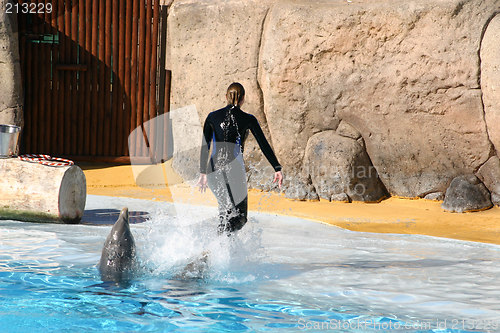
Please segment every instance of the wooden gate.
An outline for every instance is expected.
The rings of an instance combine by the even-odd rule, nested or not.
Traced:
[[[144,157],[146,161],[160,161],[167,158],[166,145],[149,146],[149,141],[163,142],[161,131],[155,132],[155,127],[144,128],[143,124],[168,110],[169,75],[165,71],[166,7],[161,7],[158,0],[32,0],[26,13],[23,0],[18,3],[20,38],[20,51],[25,97],[25,124],[22,150],[26,153],[41,153],[78,159],[128,161],[129,157]],[[128,140],[131,132],[143,134]],[[139,127],[142,131],[133,131]]]

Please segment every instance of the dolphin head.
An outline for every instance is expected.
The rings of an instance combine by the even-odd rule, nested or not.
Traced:
[[[121,211],[119,217],[112,228],[104,244],[100,261],[98,267],[103,281],[111,281],[119,283],[125,281],[129,278],[134,265],[135,257],[135,244],[134,239],[130,230],[128,208],[124,207]]]

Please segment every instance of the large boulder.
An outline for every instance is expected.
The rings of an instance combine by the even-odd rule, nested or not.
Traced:
[[[491,193],[491,199],[494,204],[500,205],[500,159],[496,156],[492,156],[485,164],[481,166],[477,173],[477,175],[485,185]]]
[[[441,206],[444,209],[451,212],[457,212],[459,213],[477,211],[483,210],[492,207],[492,203],[490,199],[490,194],[484,184],[474,175],[463,175],[454,178],[446,192],[444,200]]]
[[[324,131],[311,137],[307,143],[304,160],[304,176],[310,178],[315,189],[319,196],[324,199],[339,201],[348,201],[349,199],[358,201],[375,202],[384,198],[387,194],[383,185],[380,181],[376,170],[372,165],[366,152],[360,144],[354,139],[341,136],[333,131]]]
[[[497,154],[500,154],[500,15],[496,15],[490,22],[485,32],[481,45],[480,53],[481,67],[481,88],[483,96],[485,116],[489,137],[496,149]]]
[[[302,163],[308,139],[318,132],[336,129],[340,120],[346,120],[360,131],[366,144],[367,151],[382,180],[391,194],[411,197],[424,196],[429,193],[444,191],[452,178],[460,174],[472,173],[488,159],[491,145],[486,132],[480,87],[478,51],[484,27],[493,13],[498,10],[498,0],[400,1],[318,1],[298,0],[277,2],[268,14],[264,28],[259,67],[259,82],[264,94],[264,109],[276,152],[285,166],[296,166]]]

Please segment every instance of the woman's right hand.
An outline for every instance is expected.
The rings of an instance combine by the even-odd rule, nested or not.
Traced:
[[[205,192],[207,187],[208,187],[207,183],[207,175],[205,174],[200,174],[199,180],[197,185],[200,187],[200,192]]]
[[[279,171],[275,172],[273,183],[279,182],[278,183],[279,188],[280,190],[282,186],[283,178],[282,171]]]

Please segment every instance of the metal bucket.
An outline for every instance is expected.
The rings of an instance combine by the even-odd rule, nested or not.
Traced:
[[[17,126],[9,125],[0,125],[0,158],[5,158],[17,155],[17,144],[21,128]]]

